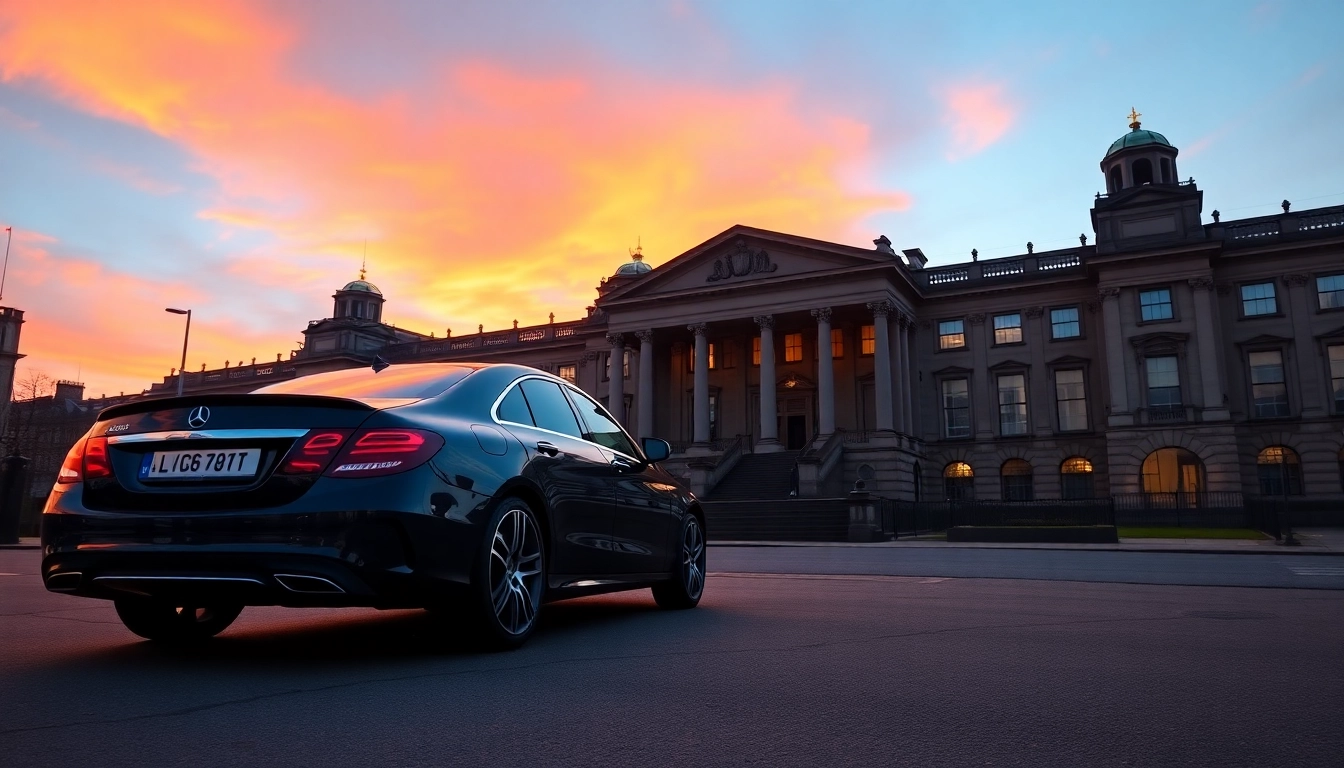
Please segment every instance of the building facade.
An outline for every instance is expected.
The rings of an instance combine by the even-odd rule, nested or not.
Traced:
[[[677,449],[672,465],[708,495],[743,457],[785,453],[799,495],[826,495],[851,486],[865,464],[876,470],[868,489],[892,498],[1056,499],[1139,493],[1282,495],[1344,500],[1344,206],[1309,210],[1233,221],[1203,215],[1203,192],[1177,171],[1178,149],[1135,121],[1099,163],[1108,190],[1092,201],[1093,243],[1082,235],[1076,247],[980,261],[930,268],[918,248],[897,252],[885,236],[862,248],[737,225],[654,269],[637,252],[598,286],[598,297],[582,319],[439,338],[392,328],[381,322],[382,294],[362,279],[338,291],[332,318],[310,323],[304,347],[282,361],[187,374],[187,391],[242,391],[282,378],[370,363],[375,354],[395,363],[459,360],[506,361],[532,365],[569,379],[607,404],[637,436],[663,436]],[[171,395],[177,379],[168,377],[147,394]]]

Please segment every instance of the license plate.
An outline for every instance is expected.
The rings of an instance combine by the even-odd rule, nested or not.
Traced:
[[[233,449],[155,452],[145,456],[139,471],[139,480],[201,480],[219,478],[251,477],[255,475],[260,461],[261,449]]]

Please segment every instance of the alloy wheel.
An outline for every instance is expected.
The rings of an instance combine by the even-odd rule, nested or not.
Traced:
[[[526,633],[534,622],[540,605],[543,578],[542,545],[538,529],[532,517],[526,510],[513,507],[502,516],[494,532],[491,548],[490,583],[492,606],[500,627],[510,634],[519,635]]]
[[[683,564],[682,575],[685,587],[686,595],[694,600],[699,598],[704,586],[705,554],[705,542],[700,526],[694,517],[690,517],[684,531],[682,546],[682,558]]]

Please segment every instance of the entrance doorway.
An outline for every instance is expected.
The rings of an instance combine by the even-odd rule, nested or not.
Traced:
[[[803,448],[807,440],[807,420],[805,415],[799,414],[791,414],[787,417],[786,436],[786,449],[791,450],[799,450]]]

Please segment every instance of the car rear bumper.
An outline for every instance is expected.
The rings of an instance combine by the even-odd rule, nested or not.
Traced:
[[[286,510],[242,513],[145,514],[93,512],[79,509],[75,498],[48,505],[42,524],[42,576],[49,591],[103,599],[134,597],[231,602],[247,605],[404,607],[431,605],[468,583],[481,535],[469,518],[400,511],[324,512]]]

